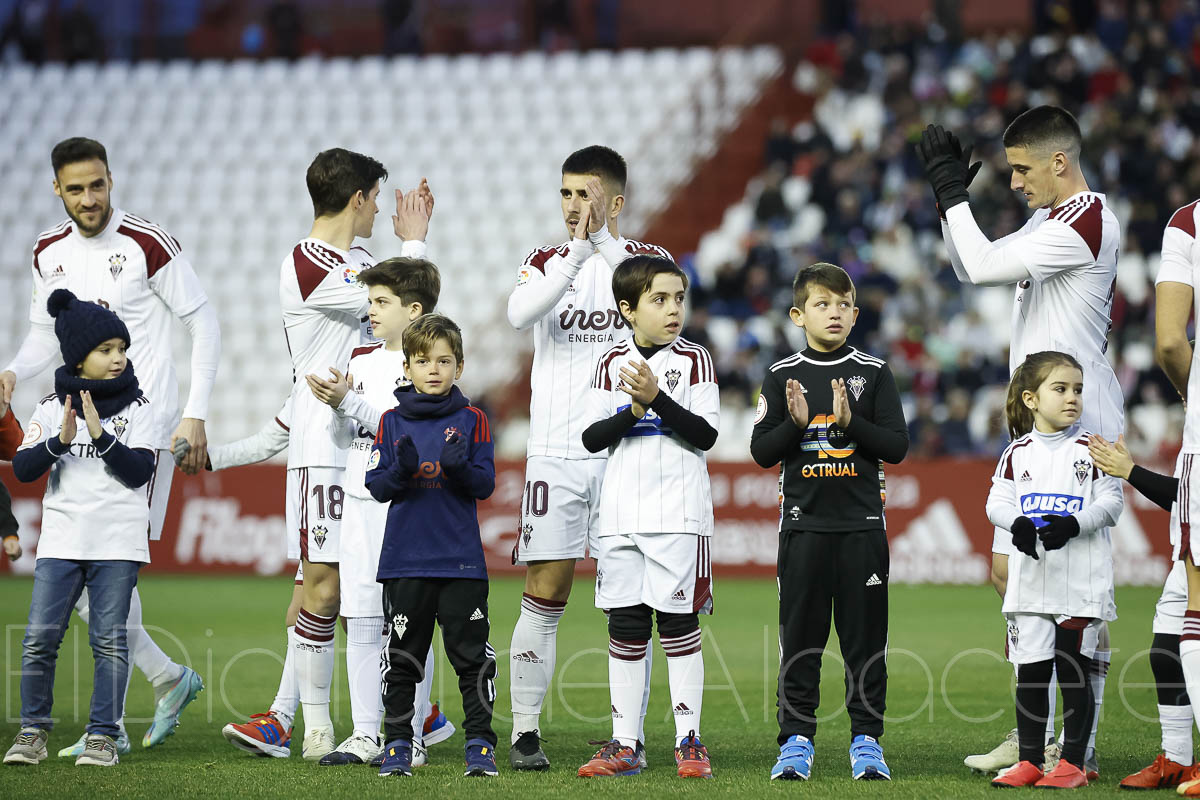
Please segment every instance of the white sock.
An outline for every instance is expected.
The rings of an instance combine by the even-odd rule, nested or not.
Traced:
[[[421,741],[423,737],[424,721],[431,711],[431,691],[434,672],[434,651],[432,643],[426,657],[424,677],[415,687],[413,726],[414,741]]]
[[[698,626],[693,632],[677,637],[659,637],[667,659],[670,693],[676,732],[676,745],[693,732],[699,736],[704,682],[704,667],[701,649],[701,631]]]
[[[1200,725],[1200,611],[1189,610],[1185,614],[1183,630],[1180,642],[1180,658],[1194,719],[1198,720],[1197,724]]]
[[[648,641],[619,641],[610,638],[609,681],[613,723],[613,738],[630,747],[636,747],[639,734],[639,714],[644,692],[646,669],[644,662],[648,659]]]
[[[1046,744],[1056,740],[1055,718],[1058,693],[1057,673],[1055,668],[1051,676],[1048,687],[1048,712],[1044,736],[1044,740]]]
[[[288,626],[285,630],[286,644],[284,661],[277,694],[269,709],[270,713],[274,714],[284,728],[291,728],[294,720],[299,703],[299,692],[295,669],[294,643],[293,639],[295,630],[295,626]]]
[[[1193,763],[1192,710],[1190,705],[1178,706],[1167,706],[1159,704],[1158,708],[1162,737],[1162,748],[1167,758],[1187,767]]]
[[[524,593],[521,602],[521,612],[513,631],[510,653],[511,687],[510,692],[513,716],[512,742],[515,743],[520,733],[538,729],[540,724],[540,712],[554,674],[556,659],[556,637],[558,625],[565,609],[566,602],[550,600]]]
[[[382,698],[380,669],[382,648],[384,641],[384,617],[359,617],[347,619],[346,663],[354,733],[377,740],[384,713]]]
[[[128,645],[131,663],[142,672],[155,689],[156,699],[183,676],[183,667],[175,662],[157,645],[142,625],[142,607],[139,594],[135,586],[132,594],[128,619]]]
[[[1095,714],[1085,754],[1085,760],[1094,757],[1097,732],[1102,710],[1104,690],[1107,674],[1111,660],[1111,651],[1098,649],[1093,656],[1089,678],[1094,696]]]
[[[329,713],[330,691],[334,666],[334,639],[337,617],[323,617],[301,608],[292,639],[295,658],[295,667],[300,699],[303,706],[306,732],[320,727],[333,727]]]
[[[652,652],[649,647],[645,661],[645,682],[639,722],[638,739],[644,744],[646,740],[644,731],[644,727],[650,695],[650,687],[652,670],[653,656]]]

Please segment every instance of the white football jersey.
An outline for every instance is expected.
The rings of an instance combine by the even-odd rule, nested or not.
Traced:
[[[530,428],[526,455],[579,459],[604,457],[604,453],[590,454],[581,444],[587,405],[585,399],[598,358],[613,345],[628,338],[632,331],[619,312],[611,290],[614,265],[598,252],[590,256],[554,307],[534,323],[534,358],[531,377]],[[561,269],[569,245],[561,245],[532,251],[519,269],[514,296],[533,287],[553,271]],[[664,248],[622,238],[615,241],[624,256],[645,253],[671,257]]]
[[[1084,408],[1081,424],[1112,441],[1124,430],[1123,393],[1106,355],[1120,239],[1119,223],[1100,192],[1079,192],[1054,209],[1038,208],[1021,229],[992,243],[995,247],[1014,252],[1028,271],[1031,277],[1016,284],[1011,328],[1010,375],[1030,353],[1051,350],[1067,353],[1078,360],[1084,371]],[[942,229],[955,259],[947,226]]]
[[[343,438],[350,438],[343,488],[348,495],[375,502],[365,485],[365,474],[381,416],[386,411],[396,406],[395,389],[408,383],[403,370],[404,352],[386,350],[383,342],[376,342],[355,349],[351,354],[348,369],[354,380],[352,390],[347,394],[338,410],[337,424],[344,428]]]
[[[608,456],[600,500],[598,536],[606,536],[640,533],[686,533],[710,536],[713,528],[713,506],[705,453],[676,436],[652,409],[626,433],[616,446],[600,453]],[[719,393],[711,357],[703,347],[679,338],[647,360],[661,391],[719,431]],[[581,422],[581,430],[596,422],[613,416],[631,405],[630,396],[621,390],[621,368],[644,359],[630,339],[604,352],[596,365],[590,390],[585,396],[588,409]]]
[[[987,502],[987,514],[992,523],[1008,531],[1016,518],[1024,515],[1042,528],[1044,515],[1073,515],[1080,524],[1080,533],[1060,549],[1046,552],[1039,539],[1037,546],[1039,561],[1013,549],[1009,559],[1009,576],[1003,604],[1004,613],[1019,612],[1087,617],[1108,620],[1117,618],[1113,592],[1112,548],[1109,527],[1117,522],[1125,502],[1120,481],[1102,472],[1095,466],[1088,451],[1087,432],[1078,424],[1056,434],[1029,433],[1012,442],[1000,457]]]
[[[136,488],[129,488],[112,474],[95,448],[81,412],[78,417],[76,435],[68,450],[51,466],[45,492],[37,557],[77,560],[127,560],[149,563],[149,490],[153,481]],[[102,427],[128,448],[152,450],[157,448],[158,420],[151,403],[144,395],[109,418],[100,420]],[[58,435],[62,428],[64,405],[52,394],[42,399],[35,408],[19,450],[46,446],[47,440]]]
[[[344,468],[347,453],[333,441],[334,410],[314,397],[305,380],[307,374],[329,377],[329,367],[342,368],[348,352],[370,340],[370,330],[366,318],[369,307],[368,289],[357,280],[358,272],[375,265],[372,256],[360,246],[344,251],[312,237],[302,239],[282,262],[280,278],[280,299],[285,333],[293,367],[292,416],[288,460],[288,469],[313,466]],[[425,254],[424,242],[404,242],[401,255],[422,259]]]
[[[1200,199],[1178,209],[1169,221],[1163,236],[1161,265],[1155,283],[1175,282],[1193,287],[1194,309],[1200,313],[1200,248],[1197,244],[1197,224],[1200,220]],[[1182,452],[1192,454],[1200,453],[1200,403],[1196,399],[1200,394],[1200,349],[1194,347],[1187,389],[1188,400],[1183,439]]]
[[[89,238],[80,235],[71,219],[39,235],[34,248],[32,264],[33,288],[29,316],[31,323],[53,327],[54,320],[45,308],[48,297],[56,289],[67,288],[81,299],[96,302],[116,313],[128,327],[131,339],[128,355],[134,366],[140,386],[156,416],[155,449],[166,448],[179,417],[178,384],[171,351],[171,317],[188,315],[208,301],[204,289],[177,241],[155,224],[115,208],[110,222],[101,233]]]

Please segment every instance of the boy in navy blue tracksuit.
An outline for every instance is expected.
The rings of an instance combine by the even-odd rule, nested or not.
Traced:
[[[475,503],[491,495],[495,482],[494,452],[487,417],[453,385],[464,367],[461,330],[445,316],[432,314],[419,318],[404,332],[405,372],[412,384],[396,390],[397,405],[382,416],[364,482],[376,501],[390,503],[377,576],[383,587],[384,611],[388,626],[384,673],[385,736],[387,741],[381,775],[411,775],[411,744],[415,686],[421,679],[436,620],[440,624],[447,657],[457,673],[464,706],[467,775],[497,775],[493,751],[497,738],[491,726],[496,668],[494,652],[488,641],[488,583]]]

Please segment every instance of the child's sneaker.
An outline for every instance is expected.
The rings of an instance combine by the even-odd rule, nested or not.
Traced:
[[[485,739],[473,738],[466,741],[465,752],[466,771],[463,775],[471,777],[494,777],[498,775],[498,770],[496,765],[493,745]]]
[[[1013,728],[1003,741],[989,753],[968,756],[964,760],[964,764],[973,771],[984,773],[994,773],[1016,764],[1019,760],[1019,746],[1017,729]]]
[[[810,778],[814,755],[814,749],[811,740],[801,735],[793,735],[781,746],[779,755],[771,770],[770,780],[806,780]]]
[[[550,761],[540,746],[542,740],[539,735],[539,731],[535,730],[520,732],[517,739],[510,748],[509,758],[512,769],[519,771],[543,771],[549,769]]]
[[[1125,789],[1146,790],[1176,787],[1185,781],[1192,780],[1195,776],[1195,765],[1182,765],[1166,757],[1164,753],[1160,753],[1151,764],[1141,770],[1126,777],[1119,784],[1119,788]]]
[[[428,747],[439,743],[447,739],[455,733],[455,727],[439,709],[438,703],[434,702],[431,706],[431,711],[424,721],[422,737],[424,746]]]
[[[412,747],[410,742],[403,740],[393,740],[386,745],[383,751],[383,759],[378,773],[380,777],[394,776],[399,777],[408,777],[412,775],[411,760]]]
[[[48,732],[44,729],[33,727],[22,727],[14,739],[13,743],[4,756],[3,763],[13,765],[36,765],[48,756],[47,746]]]
[[[119,763],[115,740],[111,737],[100,734],[87,734],[84,751],[76,758],[75,766],[112,766]]]
[[[883,757],[882,748],[874,737],[863,735],[857,735],[853,740],[849,750],[852,776],[856,780],[891,780],[890,770]]]
[[[675,759],[677,766],[677,772],[680,778],[712,778],[712,771],[707,750],[693,729],[679,744],[675,750]]]
[[[380,753],[381,749],[378,742],[375,738],[355,732],[335,749],[320,759],[318,763],[321,766],[334,766],[364,764],[368,764]]]
[[[179,715],[196,697],[204,688],[203,680],[196,672],[188,667],[182,666],[183,672],[180,678],[168,688],[156,704],[154,720],[144,736],[142,744],[144,748],[150,748],[162,743],[168,736],[173,735],[179,723]]]
[[[1034,784],[1036,788],[1065,789],[1086,787],[1088,783],[1085,773],[1079,768],[1064,759],[1060,759],[1054,769],[1046,773],[1043,778]]]
[[[302,747],[302,757],[306,760],[318,761],[333,751],[336,747],[334,730],[331,726],[306,729]]]
[[[623,745],[616,739],[603,744],[602,748],[586,763],[580,767],[577,773],[578,777],[609,777],[635,775],[640,773],[640,768],[634,748]]]
[[[83,753],[86,745],[87,734],[85,731],[76,742],[69,746],[61,749],[57,753],[57,757],[62,758],[76,758]],[[125,729],[121,728],[116,739],[117,755],[125,755],[131,752],[131,741]]]
[[[253,714],[249,722],[243,723],[229,723],[222,728],[222,735],[228,742],[238,748],[259,756],[286,758],[291,754],[290,746],[293,727],[285,728],[273,712]]]

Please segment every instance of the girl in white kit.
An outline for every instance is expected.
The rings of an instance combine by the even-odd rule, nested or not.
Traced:
[[[1088,785],[1083,764],[1095,706],[1088,676],[1101,622],[1116,619],[1110,530],[1124,508],[1120,482],[1098,470],[1088,453],[1088,433],[1080,425],[1084,376],[1078,362],[1067,354],[1050,351],[1030,354],[1013,374],[1005,409],[1013,441],[1000,458],[986,508],[991,523],[1012,533],[1013,552],[1003,606],[1008,622],[1007,657],[1017,668],[1017,722],[1021,761],[995,779],[994,785],[1072,788]],[[1043,774],[1043,735],[1048,714],[1047,686],[1056,667],[1064,711],[1065,736],[1060,763]]]

